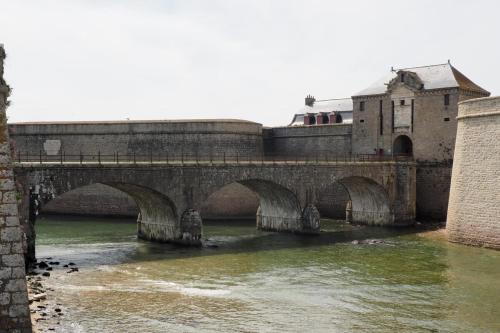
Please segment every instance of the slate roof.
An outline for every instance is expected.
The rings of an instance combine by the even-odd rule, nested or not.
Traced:
[[[291,124],[288,126],[294,126],[303,125],[304,117],[305,114],[310,113],[316,114],[319,113],[324,113],[337,112],[342,114],[343,123],[352,123],[353,102],[351,98],[344,98],[342,99],[335,99],[321,100],[315,101],[312,107],[308,106],[304,106],[295,114]]]
[[[338,111],[336,112],[351,111],[352,113],[353,107],[353,103],[351,98],[344,98],[342,99],[337,99],[321,100],[315,101],[312,107],[308,106],[304,106],[296,113],[300,114],[311,113],[329,112],[333,112]]]
[[[432,65],[419,67],[405,68],[394,70],[389,74],[374,83],[365,89],[352,96],[362,96],[383,94],[386,92],[388,83],[397,76],[397,72],[401,70],[404,71],[412,72],[418,75],[424,85],[423,89],[427,90],[449,88],[460,88],[466,90],[485,94],[486,96],[490,93],[473,82],[449,63],[444,64]]]

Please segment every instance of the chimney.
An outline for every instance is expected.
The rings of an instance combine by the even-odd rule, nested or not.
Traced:
[[[315,101],[316,101],[314,97],[310,95],[307,95],[305,99],[305,105],[311,107],[313,106]]]

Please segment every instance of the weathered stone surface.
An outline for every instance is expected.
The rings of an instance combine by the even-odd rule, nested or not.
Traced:
[[[9,267],[0,266],[0,280],[10,279],[12,276],[12,269],[13,268]]]
[[[31,324],[29,312],[24,260],[22,234],[18,216],[16,188],[13,178],[10,161],[10,149],[5,110],[6,100],[10,91],[3,78],[3,61],[5,54],[2,44],[0,47],[0,313],[0,333],[11,333],[15,332],[24,333],[31,332]]]
[[[457,138],[455,152],[447,222],[447,233],[449,241],[500,249],[500,142],[499,138],[500,128],[500,97],[493,97],[467,101],[459,105]]]
[[[8,267],[22,267],[22,266],[24,263],[24,259],[23,255],[19,254],[11,254],[9,255],[3,255],[2,258],[2,264]]]
[[[3,242],[20,242],[21,240],[21,231],[19,227],[4,227],[0,232],[0,240]]]
[[[16,292],[25,291],[27,290],[26,281],[25,279],[12,279],[6,284],[5,289],[5,291],[12,292]]]
[[[17,193],[14,191],[8,191],[3,193],[1,198],[1,202],[5,204],[16,204],[17,202]]]
[[[0,179],[0,190],[3,191],[10,191],[15,190],[15,184],[13,180],[8,178],[6,179]]]
[[[2,203],[0,206],[0,215],[5,216],[16,216],[17,214],[17,204],[9,203]]]
[[[182,242],[186,244],[193,245],[197,245],[201,244],[202,230],[202,220],[199,212],[193,209],[187,209],[183,214],[181,218],[181,222]]]
[[[306,233],[319,233],[320,231],[320,214],[317,208],[313,205],[309,204],[304,208],[303,217],[303,229],[302,231]]]
[[[8,216],[6,217],[5,218],[5,222],[6,226],[19,226],[19,217],[17,216]]]

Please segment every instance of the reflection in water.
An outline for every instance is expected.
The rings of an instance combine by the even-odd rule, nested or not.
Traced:
[[[449,244],[443,240],[420,236],[407,229],[394,230],[369,227],[357,227],[331,221],[323,221],[323,233],[318,237],[256,231],[253,223],[229,222],[212,223],[205,226],[206,248],[180,248],[169,245],[136,241],[135,224],[112,220],[73,218],[44,218],[38,224],[38,256],[50,256],[62,261],[76,261],[81,273],[71,274],[56,270],[47,283],[57,289],[57,300],[69,308],[63,324],[66,332],[98,332],[302,332],[419,332],[423,331],[456,332],[500,332],[500,281],[500,252]],[[383,239],[379,244],[353,244],[352,240]]]

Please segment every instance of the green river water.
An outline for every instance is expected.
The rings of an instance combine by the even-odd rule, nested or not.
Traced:
[[[39,258],[50,257],[63,263],[74,261],[79,267],[79,273],[67,274],[65,269],[56,266],[46,284],[55,289],[54,299],[65,307],[65,317],[57,331],[66,332],[362,332],[500,332],[500,252],[451,244],[445,241],[440,231],[422,235],[411,229],[390,229],[352,226],[334,221],[323,221],[321,236],[306,236],[256,231],[254,222],[229,221],[205,223],[204,232],[207,246],[200,248],[181,248],[166,244],[157,244],[136,240],[136,224],[126,220],[65,217],[43,217],[37,223],[37,253]],[[376,244],[353,244],[354,240],[378,239],[384,241]]]

